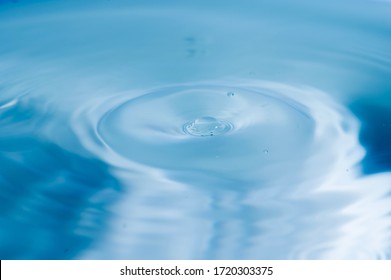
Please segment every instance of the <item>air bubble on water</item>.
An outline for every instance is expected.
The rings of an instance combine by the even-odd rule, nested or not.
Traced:
[[[269,152],[269,150],[268,149],[264,149],[263,152],[264,154],[268,154]]]
[[[235,94],[235,93],[231,91],[227,93],[228,98],[229,97],[233,97]]]

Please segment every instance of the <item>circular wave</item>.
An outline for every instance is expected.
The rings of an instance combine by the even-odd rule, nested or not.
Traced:
[[[321,92],[315,89],[295,87],[277,83],[258,81],[240,81],[235,83],[215,82],[176,85],[117,95],[112,97],[93,109],[88,108],[88,113],[91,118],[91,125],[99,144],[97,154],[103,155],[102,146],[111,154],[105,159],[115,165],[122,165],[124,161],[113,160],[113,154],[120,157],[128,163],[132,162],[158,169],[197,172],[206,172],[220,178],[224,176],[250,182],[272,184],[288,180],[295,183],[310,179],[320,180],[337,169],[345,171],[347,167],[357,162],[362,155],[362,149],[357,143],[357,123],[352,115]],[[79,126],[81,117],[77,115],[74,125]],[[91,148],[90,141],[85,147]],[[82,126],[79,131],[87,131]]]
[[[371,166],[371,174],[381,171],[376,162],[386,162],[384,171],[389,171],[387,147],[390,78],[389,6],[380,3],[326,2],[301,0],[290,4],[285,1],[233,1],[180,3],[176,1],[160,2],[88,0],[84,1],[32,1],[1,1],[0,48],[0,161],[2,165],[0,198],[6,214],[0,245],[5,258],[66,258],[181,259],[390,258],[390,173],[367,176],[364,169]],[[364,112],[355,116],[328,96],[342,101],[347,108],[354,102]],[[368,156],[361,162],[365,146]],[[13,239],[27,241],[16,245]],[[36,247],[43,239],[46,245]]]

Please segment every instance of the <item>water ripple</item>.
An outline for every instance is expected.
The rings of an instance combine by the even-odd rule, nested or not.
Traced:
[[[221,81],[181,85],[141,91],[137,93],[124,93],[103,101],[99,107],[94,99],[94,108],[83,109],[76,115],[73,124],[76,131],[94,130],[100,146],[108,147],[116,154],[131,162],[167,169],[207,170],[211,172],[238,172],[239,177],[251,178],[251,173],[258,178],[275,178],[273,169],[283,166],[277,163],[284,162],[284,174],[291,174],[302,181],[305,170],[310,167],[309,162],[313,159],[323,166],[322,171],[325,175],[340,168],[341,160],[347,166],[354,164],[363,156],[363,151],[357,142],[358,125],[356,119],[346,110],[334,102],[325,94],[312,88],[301,88],[271,82],[253,81],[241,81],[234,84]],[[205,117],[229,123],[231,127],[226,133],[209,137],[197,137],[183,130],[183,126]],[[86,119],[87,112],[90,119],[89,128],[85,128],[81,119]],[[311,170],[307,174],[312,174],[308,179],[323,175]],[[227,96],[227,92],[235,92],[235,96]],[[319,149],[327,144],[328,149]],[[86,143],[87,149],[92,143]],[[242,167],[238,170],[238,161]],[[300,175],[295,172],[301,170]],[[103,153],[95,151],[98,155]]]
[[[0,258],[185,259],[365,259],[390,258],[391,247],[390,158],[390,70],[390,4],[377,2],[297,0],[293,3],[283,0],[208,1],[186,2],[175,1],[78,0],[60,1],[19,0],[0,3]]]
[[[132,229],[126,239],[119,236],[123,229],[112,228],[108,245],[100,247],[95,253],[87,253],[86,258],[102,258],[106,254],[125,258],[223,258],[382,258],[389,247],[389,220],[386,216],[391,207],[383,203],[385,212],[375,207],[368,214],[381,229],[373,243],[368,243],[362,254],[353,255],[355,243],[343,241],[349,237],[344,228],[349,224],[354,225],[350,230],[360,233],[362,215],[349,209],[369,195],[368,185],[375,184],[390,190],[388,174],[370,177],[364,180],[357,180],[361,170],[356,166],[366,153],[358,141],[359,124],[356,118],[345,108],[334,101],[325,93],[313,88],[300,87],[265,81],[244,80],[233,83],[225,81],[204,82],[126,92],[93,102],[93,108],[86,106],[75,115],[72,125],[85,147],[120,169],[117,175],[129,188],[129,194],[115,208],[118,213],[142,212],[121,215],[115,223],[132,223]],[[183,126],[205,116],[232,124],[230,131],[214,136],[198,137],[184,131]],[[185,252],[170,247],[170,252],[162,255],[150,254],[145,249],[151,247],[167,250],[164,246],[184,236],[184,243],[202,242],[202,246],[196,250],[188,246]],[[189,215],[198,228],[195,235],[185,229],[189,224]],[[120,247],[119,242],[134,250],[130,252],[114,249]],[[198,197],[197,202],[189,203],[189,197]],[[382,194],[376,200],[387,201]],[[145,222],[153,217],[147,228]],[[87,136],[84,131],[95,131]]]

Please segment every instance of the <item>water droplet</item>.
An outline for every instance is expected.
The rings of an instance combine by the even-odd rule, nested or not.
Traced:
[[[228,98],[229,97],[233,97],[235,94],[235,93],[231,91],[227,93]]]
[[[183,127],[185,132],[192,135],[197,136],[214,136],[223,134],[231,130],[233,125],[228,122],[211,117],[207,116],[205,117],[198,118],[190,123],[186,123]]]

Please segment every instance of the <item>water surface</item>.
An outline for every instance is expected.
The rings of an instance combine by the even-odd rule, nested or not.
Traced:
[[[0,259],[391,259],[391,96],[391,3],[384,1],[268,1],[147,1],[103,0],[91,1],[29,0],[2,1],[0,7]]]

